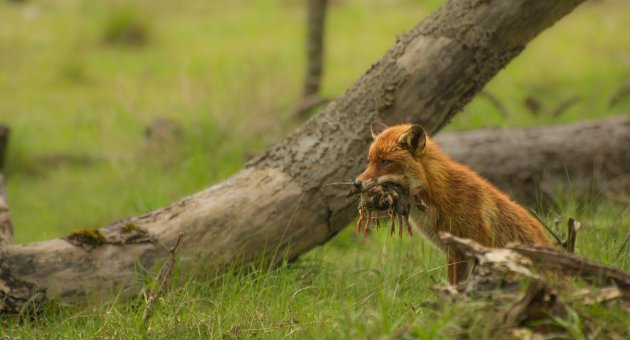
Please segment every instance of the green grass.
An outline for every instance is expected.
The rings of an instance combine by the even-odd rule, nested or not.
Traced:
[[[0,122],[12,126],[12,137],[5,169],[17,242],[23,243],[63,236],[74,230],[95,227],[156,208],[215,183],[238,171],[244,162],[295,127],[287,113],[299,94],[303,65],[304,14],[302,1],[187,1],[176,4],[162,1],[99,1],[61,0],[40,3],[0,2],[0,116]],[[257,267],[218,279],[203,278],[205,274],[178,273],[172,289],[160,302],[150,323],[154,334],[164,338],[231,337],[389,338],[402,333],[422,338],[453,336],[465,332],[482,337],[493,334],[483,322],[484,315],[470,306],[444,306],[437,312],[431,307],[437,299],[427,287],[444,280],[443,257],[420,239],[388,239],[383,231],[365,241],[354,236],[350,227],[326,245],[310,251],[297,262],[272,271]],[[484,97],[476,98],[448,127],[451,131],[491,126],[526,126],[574,121],[629,113],[630,97],[623,98],[613,107],[608,102],[620,86],[630,78],[630,41],[626,36],[630,5],[622,0],[587,3],[536,39],[527,49],[485,88],[502,102],[509,114],[504,118]],[[330,14],[323,93],[328,96],[339,95],[393,44],[395,38],[439,5],[440,1],[380,0],[334,0]],[[51,301],[34,319],[18,321],[12,317],[1,320],[0,334],[22,337],[121,338],[141,336],[146,332],[141,323],[143,300],[110,300],[85,306],[64,306]],[[578,253],[610,265],[630,270],[630,245],[621,248],[630,233],[629,206],[601,199],[583,203],[569,197],[557,197],[561,207],[545,216],[546,221],[573,216],[584,223],[578,238]],[[156,117],[166,117],[180,123],[184,138],[157,151],[145,145],[144,127]],[[588,312],[606,329],[617,329],[629,324],[628,316],[618,309],[594,308]],[[109,43],[107,33],[121,27],[140,27],[146,38],[142,44]],[[572,95],[581,99],[558,117],[552,117],[553,109]],[[538,117],[530,114],[523,103],[528,96],[543,106]],[[464,327],[463,314],[479,313],[476,323]],[[580,324],[575,320],[567,320],[567,325]]]

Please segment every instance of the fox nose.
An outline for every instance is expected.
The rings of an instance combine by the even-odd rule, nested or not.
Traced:
[[[362,182],[359,180],[354,180],[353,184],[354,186],[357,190],[361,190],[362,188]]]

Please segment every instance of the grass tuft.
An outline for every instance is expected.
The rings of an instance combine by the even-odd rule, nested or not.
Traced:
[[[147,18],[140,14],[140,11],[130,6],[122,6],[114,9],[107,18],[104,24],[103,40],[108,44],[122,46],[139,47],[143,46],[149,42],[151,31],[151,27]]]

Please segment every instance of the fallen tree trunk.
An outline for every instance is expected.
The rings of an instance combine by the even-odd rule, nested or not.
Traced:
[[[608,199],[629,202],[630,188],[630,116],[620,116],[599,121],[525,129],[488,129],[459,133],[445,133],[435,137],[451,157],[467,164],[495,184],[521,201],[539,204],[541,199],[551,204],[552,196],[561,189],[570,189],[575,197],[604,195]]]
[[[431,132],[439,130],[503,67],[523,50],[526,43],[583,2],[570,0],[552,1],[537,0],[483,1],[453,0],[448,2],[412,30],[399,37],[395,45],[346,92],[326,107],[324,111],[250,163],[241,171],[222,183],[158,210],[95,230],[84,230],[66,238],[24,245],[10,245],[0,248],[0,310],[14,311],[38,293],[57,297],[64,301],[77,300],[89,293],[106,292],[112,289],[137,288],[142,281],[135,268],[150,268],[169,255],[163,244],[173,244],[180,232],[185,234],[179,260],[184,266],[201,265],[207,268],[223,268],[265,257],[275,264],[283,257],[292,259],[315,246],[325,242],[341,230],[356,214],[355,203],[345,198],[345,190],[323,184],[353,179],[365,164],[366,151],[371,139],[368,125],[378,118],[389,124],[405,121],[421,123]]]

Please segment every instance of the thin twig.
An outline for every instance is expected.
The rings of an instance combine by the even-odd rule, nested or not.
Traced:
[[[164,288],[167,280],[169,279],[172,274],[173,269],[175,264],[175,256],[183,238],[183,233],[180,233],[177,239],[175,244],[169,251],[169,257],[160,270],[157,276],[155,281],[155,285],[151,291],[147,300],[147,303],[143,315],[143,323],[147,324],[146,323],[150,317],[152,312],[153,306],[158,297],[162,294]]]
[[[322,186],[342,185],[353,185],[353,182],[333,182],[331,183],[327,183]]]

